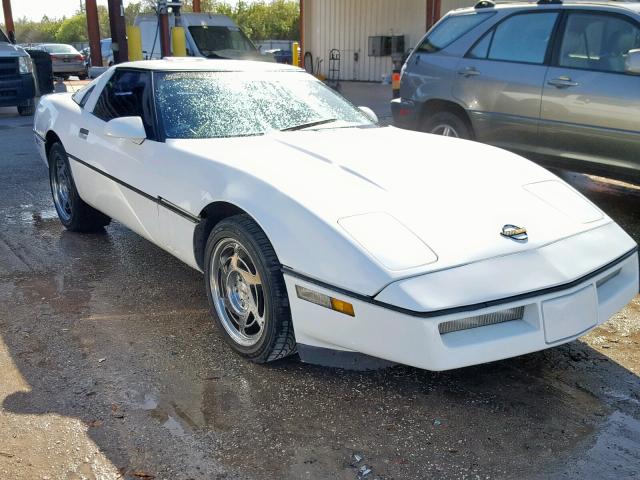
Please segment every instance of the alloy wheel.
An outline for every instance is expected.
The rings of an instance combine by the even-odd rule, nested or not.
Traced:
[[[211,259],[210,278],[211,292],[217,314],[223,326],[227,332],[236,343],[245,347],[255,346],[260,340],[264,331],[267,307],[265,294],[261,278],[253,260],[245,247],[238,240],[231,238],[223,238],[216,246]]]
[[[70,174],[67,163],[60,153],[56,153],[53,159],[54,165],[54,171],[52,177],[52,186],[53,198],[56,209],[61,218],[64,222],[68,222],[71,218],[72,214],[72,200],[71,189],[72,187]]]
[[[445,136],[459,138],[459,135],[455,128],[448,124],[437,124],[431,131],[430,133]]]

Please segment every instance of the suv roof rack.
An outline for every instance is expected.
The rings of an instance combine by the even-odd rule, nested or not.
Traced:
[[[539,5],[557,4],[561,4],[564,2],[561,0],[538,0],[536,3]]]
[[[495,7],[495,3],[493,1],[489,0],[479,0],[474,6],[475,9],[490,8]]]

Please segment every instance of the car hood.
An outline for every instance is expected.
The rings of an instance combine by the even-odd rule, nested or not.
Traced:
[[[474,262],[479,260],[531,250],[611,222],[604,213],[550,172],[512,153],[478,143],[387,127],[383,128],[337,128],[308,131],[285,132],[238,139],[177,141],[180,148],[207,155],[213,160],[227,163],[229,167],[241,170],[266,182],[325,221],[336,231],[366,249],[373,239],[362,236],[376,236],[394,244],[401,231],[395,232],[392,223],[382,222],[378,231],[375,225],[354,231],[346,226],[345,218],[368,214],[374,224],[380,213],[393,217],[435,252],[436,261],[420,262],[391,276],[397,278]],[[520,241],[501,235],[502,227],[509,224],[527,229],[528,240]]]
[[[21,47],[8,43],[4,42],[0,42],[0,57],[20,57],[29,55]]]

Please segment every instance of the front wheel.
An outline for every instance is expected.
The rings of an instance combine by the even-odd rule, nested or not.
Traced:
[[[29,99],[29,100],[17,106],[17,109],[20,116],[31,116],[34,114],[35,110],[35,99]]]
[[[49,161],[49,172],[50,184],[55,208],[61,222],[68,230],[78,232],[97,232],[110,223],[110,218],[87,204],[80,198],[73,179],[66,152],[60,143],[55,143],[50,148],[48,157]]]
[[[235,351],[257,363],[264,363],[285,357],[295,352],[295,340],[285,283],[276,254],[265,234],[248,215],[236,215],[220,222],[212,231],[207,242],[205,253],[205,283],[210,306],[227,341]]]
[[[423,123],[422,130],[425,132],[445,136],[464,139],[472,139],[471,130],[465,120],[458,115],[454,113],[446,111],[441,111],[427,117]]]

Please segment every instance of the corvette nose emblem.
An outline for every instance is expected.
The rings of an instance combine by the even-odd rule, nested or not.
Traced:
[[[528,236],[526,228],[517,226],[515,225],[507,224],[502,227],[501,235],[518,241],[526,241],[528,238]]]

